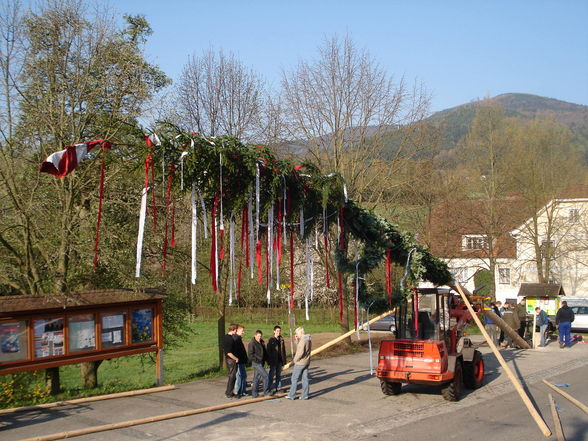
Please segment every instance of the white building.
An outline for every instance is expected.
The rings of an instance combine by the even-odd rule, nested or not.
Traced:
[[[491,231],[481,208],[484,202],[479,200],[462,201],[459,208],[454,203],[452,207],[454,213],[476,213],[459,216],[443,216],[447,212],[442,206],[435,210],[431,224],[430,238],[431,251],[446,261],[456,279],[473,292],[477,272],[486,271],[489,275],[490,261],[489,256],[494,253],[496,300],[516,302],[521,283],[541,283],[540,273],[545,276],[543,282],[560,283],[568,297],[588,297],[588,197],[551,200],[534,215],[524,219],[524,201],[519,198],[506,199],[500,202],[500,221],[494,224],[503,226],[503,231],[495,229],[490,236],[483,231]],[[492,237],[492,246],[489,246],[489,237]]]

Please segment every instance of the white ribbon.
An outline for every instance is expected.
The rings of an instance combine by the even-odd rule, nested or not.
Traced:
[[[354,298],[355,304],[355,309],[359,312],[358,296],[359,294],[359,272],[358,268],[359,266],[359,251],[356,243],[356,254],[355,252],[356,258],[356,270],[355,291],[355,300]],[[355,321],[356,334],[359,341],[359,331],[357,317]],[[358,316],[359,315],[355,313],[356,317]]]
[[[345,203],[349,202],[348,201],[348,193],[346,184],[344,182],[343,186],[344,196]]]
[[[267,241],[267,252],[269,263],[269,268],[266,268],[268,275],[267,291],[266,294],[267,300],[267,304],[270,305],[271,303],[271,287],[272,283],[273,261],[273,249],[272,245],[273,237],[273,226],[274,208],[274,204],[272,203],[268,211]]]
[[[230,217],[229,234],[229,242],[230,252],[229,250],[230,258],[230,270],[229,279],[230,277],[229,286],[229,305],[231,305],[233,301],[233,291],[236,291],[235,278],[234,276],[235,272],[235,253],[234,249],[235,239],[235,226],[234,217],[232,212]]]
[[[304,211],[302,206],[300,209],[300,235],[302,239],[304,236],[305,228]]]
[[[192,220],[191,225],[191,282],[193,286],[196,283],[197,275],[197,214],[197,209],[196,194],[195,185],[193,182],[192,186],[191,199]]]
[[[224,226],[223,205],[223,176],[222,157],[222,153],[219,153],[219,170],[220,180],[219,178],[220,184],[220,230],[224,232]]]
[[[147,198],[149,187],[144,187],[142,191],[141,203],[140,210],[139,227],[137,240],[136,259],[136,269],[135,276],[136,278],[140,277],[142,254],[145,221],[147,208]]]
[[[253,224],[253,210],[252,193],[250,190],[248,201],[248,216],[249,236],[250,237],[246,239],[249,240],[249,250],[250,272],[250,278],[254,280],[255,255],[255,246]]]
[[[207,215],[206,208],[204,200],[202,195],[200,194],[199,193],[199,198],[201,203],[202,211],[202,215],[204,230],[204,238],[208,240],[208,234]]]
[[[255,211],[256,209],[255,218],[255,236],[256,244],[259,240],[259,228],[260,194],[260,172],[259,163],[256,163],[255,189]]]
[[[184,158],[190,153],[186,151],[185,151],[181,153],[180,157],[181,177],[181,190],[185,189],[184,188]]]
[[[309,236],[306,240],[305,246],[307,269],[306,274],[307,276],[305,294],[305,317],[308,322],[309,318],[309,298],[312,287],[311,270],[311,263],[312,259],[310,251],[310,244],[311,239]]]

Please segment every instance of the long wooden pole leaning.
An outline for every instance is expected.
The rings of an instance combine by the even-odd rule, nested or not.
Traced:
[[[311,351],[311,357],[346,339],[357,331],[355,328],[354,329],[326,343],[318,348]],[[393,309],[378,316],[359,326],[359,330],[366,329],[368,325],[373,323],[393,313]],[[292,365],[292,362],[290,362],[283,366],[283,370],[289,369]]]
[[[528,397],[518,379],[514,375],[508,366],[492,340],[486,331],[483,325],[471,305],[467,297],[464,293],[459,283],[455,283],[453,286],[458,291],[470,313],[499,362],[517,391],[528,410],[545,437],[551,436],[551,431],[539,414]]]
[[[501,318],[490,310],[486,310],[483,314],[489,318],[503,331],[521,348],[526,349],[531,349],[530,345],[512,328]]]
[[[560,394],[571,402],[578,407],[587,414],[588,414],[588,406],[587,406],[576,399],[570,395],[556,387],[556,386],[543,379],[542,381],[551,388]]]

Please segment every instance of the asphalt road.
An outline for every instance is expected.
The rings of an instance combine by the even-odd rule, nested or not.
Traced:
[[[486,385],[475,391],[471,391],[458,403],[447,403],[435,387],[406,386],[400,396],[385,396],[381,393],[378,379],[370,374],[367,352],[314,361],[311,366],[311,399],[291,401],[281,398],[208,413],[141,425],[128,428],[82,436],[78,440],[285,440],[412,440],[501,440],[510,441],[546,439],[538,428],[489,349],[483,347],[486,363]],[[37,436],[231,402],[223,397],[225,379],[219,378],[182,384],[175,390],[152,394],[84,404],[51,410],[39,410],[0,416],[0,439],[4,441],[17,440]],[[553,344],[542,350],[501,350],[508,364],[529,391],[541,415],[554,433],[547,396],[551,390],[540,381],[545,377],[552,382],[570,384],[564,390],[583,402],[588,404],[588,343],[561,350]],[[588,416],[554,391],[567,441],[588,440]]]

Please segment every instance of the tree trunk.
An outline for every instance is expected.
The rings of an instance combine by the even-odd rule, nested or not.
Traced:
[[[98,369],[101,364],[103,360],[97,360],[99,361],[85,362],[80,364],[80,368],[82,387],[83,388],[89,389],[98,387],[98,374],[97,376]]]
[[[46,390],[52,395],[57,395],[60,391],[60,376],[59,367],[52,367],[54,368],[49,368],[45,370]]]

